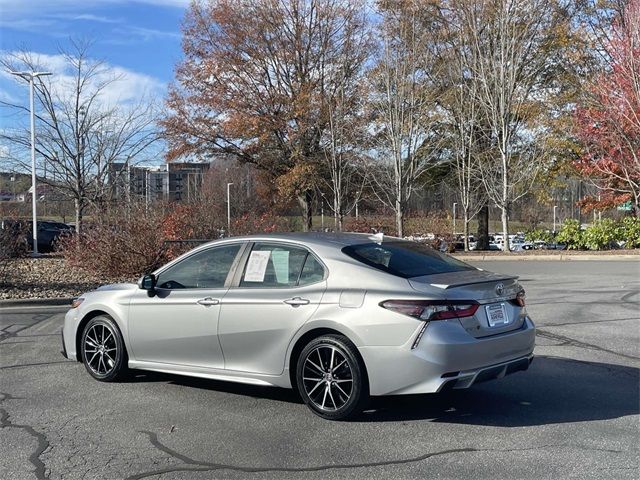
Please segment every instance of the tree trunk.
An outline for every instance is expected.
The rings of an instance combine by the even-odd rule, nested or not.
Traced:
[[[477,245],[476,250],[489,250],[489,209],[486,203],[480,210],[477,216],[478,221]]]
[[[83,207],[82,203],[79,199],[75,199],[74,201],[75,211],[75,232],[78,234],[82,233],[81,232],[81,227],[82,221]]]
[[[509,233],[508,224],[508,206],[503,206],[501,209],[501,215],[503,235],[503,252],[510,252],[509,240],[508,231]]]
[[[343,220],[344,216],[342,206],[341,200],[338,195],[334,195],[334,226],[336,231],[342,232],[343,228]]]
[[[396,206],[395,210],[396,216],[396,222],[397,236],[401,238],[404,236],[403,228],[404,226],[404,219],[403,217],[404,211],[402,203],[396,200]]]
[[[306,232],[311,231],[312,227],[312,203],[311,192],[307,191],[297,197],[298,202],[302,210],[303,227],[303,231]]]
[[[463,237],[464,245],[464,250],[465,252],[469,251],[469,228],[468,209],[463,209],[463,220],[464,224],[463,231],[464,239]]]

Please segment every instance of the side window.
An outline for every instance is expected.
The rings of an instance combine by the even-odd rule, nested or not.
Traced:
[[[258,287],[267,288],[290,287],[296,286],[308,253],[305,249],[292,246],[256,243],[250,254],[240,283],[240,287]]]
[[[225,246],[209,248],[186,258],[160,274],[157,281],[157,287],[166,289],[201,288],[223,288],[227,276],[241,245],[234,244]]]
[[[299,286],[307,285],[321,281],[324,277],[325,273],[323,266],[319,262],[313,255],[309,254],[307,257],[299,279]]]

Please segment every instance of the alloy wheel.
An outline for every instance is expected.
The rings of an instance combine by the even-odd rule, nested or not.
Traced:
[[[116,365],[117,353],[118,353],[115,332],[107,325],[100,323],[94,325],[87,331],[84,341],[84,350],[86,363],[93,373],[100,376],[105,376],[112,372]]]
[[[353,391],[353,373],[347,357],[335,346],[321,344],[311,350],[305,359],[302,373],[305,392],[310,401],[320,410],[331,412],[339,410],[349,402]]]

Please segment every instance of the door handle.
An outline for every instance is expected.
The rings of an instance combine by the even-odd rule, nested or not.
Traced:
[[[306,305],[310,303],[309,299],[304,299],[300,297],[295,297],[290,299],[284,300],[284,303],[294,306]]]
[[[217,305],[220,303],[218,299],[214,299],[210,297],[206,297],[206,298],[198,300],[197,302],[198,304],[206,306]]]

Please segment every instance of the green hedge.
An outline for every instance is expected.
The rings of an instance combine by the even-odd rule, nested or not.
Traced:
[[[597,221],[590,225],[586,229],[582,229],[578,220],[569,219],[564,222],[561,229],[556,238],[557,242],[566,244],[568,249],[577,249],[604,250],[617,247],[618,242],[625,242],[624,248],[636,248],[640,247],[640,219],[636,217],[627,217],[619,221],[608,219]]]

